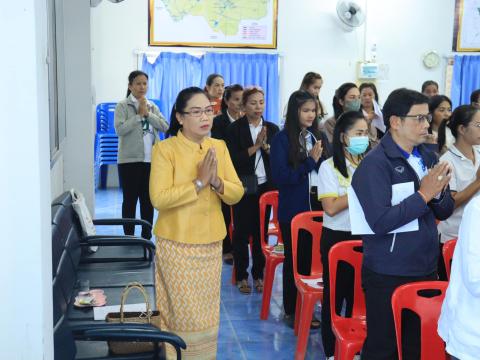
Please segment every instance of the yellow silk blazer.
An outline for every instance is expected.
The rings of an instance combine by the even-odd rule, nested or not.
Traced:
[[[199,244],[206,244],[222,240],[226,235],[226,230],[221,208],[222,199],[228,205],[236,204],[242,198],[244,191],[243,185],[239,179],[233,165],[226,145],[224,141],[206,137],[200,145],[188,139],[179,131],[177,135],[155,144],[152,150],[151,170],[149,187],[151,203],[159,212],[154,229],[154,234],[159,237],[184,243]],[[197,178],[197,167],[211,147],[215,148],[217,160],[217,172],[224,184],[224,194],[218,194],[208,186],[204,187],[197,195],[193,181]]]

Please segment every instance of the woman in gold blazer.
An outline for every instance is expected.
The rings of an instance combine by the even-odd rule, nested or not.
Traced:
[[[152,204],[160,212],[154,228],[156,239],[156,277],[157,307],[161,314],[163,329],[173,331],[183,338],[187,344],[187,348],[181,355],[186,359],[216,359],[219,317],[222,252],[222,241],[226,234],[226,230],[221,209],[221,200],[230,205],[237,203],[243,195],[243,186],[236,173],[224,141],[209,138],[213,120],[213,109],[205,93],[200,88],[192,87],[180,91],[173,109],[168,132],[169,138],[155,145],[152,154],[152,167],[150,181],[150,196]],[[167,346],[167,359],[174,356],[174,349]]]

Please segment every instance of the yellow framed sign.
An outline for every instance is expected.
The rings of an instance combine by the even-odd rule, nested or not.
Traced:
[[[480,51],[480,0],[456,0],[455,7],[454,37],[453,46],[453,50],[459,52],[476,52]]]
[[[277,45],[277,24],[278,0],[149,0],[149,46],[156,46],[222,47],[241,48],[260,48],[275,49]]]

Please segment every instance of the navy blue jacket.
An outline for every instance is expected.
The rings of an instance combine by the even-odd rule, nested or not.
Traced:
[[[423,276],[436,271],[439,252],[439,241],[435,219],[444,220],[450,216],[454,209],[454,202],[448,188],[438,200],[434,199],[426,204],[421,196],[417,191],[420,187],[419,179],[415,171],[409,164],[392,138],[391,134],[387,132],[380,142],[362,161],[353,175],[352,186],[356,193],[365,214],[366,220],[375,235],[363,235],[363,266],[377,273],[390,275],[405,276]],[[391,207],[392,185],[413,181],[416,192],[397,205]],[[433,167],[438,161],[438,157],[423,145],[419,145],[418,149],[427,168]],[[389,232],[406,224],[416,219],[419,223],[419,230],[414,232],[397,233],[393,249],[391,249],[394,235]]]
[[[308,174],[314,169],[318,170],[323,158],[321,158],[316,164],[312,157],[308,157],[294,169],[289,163],[289,141],[287,131],[283,129],[275,135],[272,140],[270,154],[270,160],[272,181],[279,192],[279,202],[278,215],[279,221],[289,223],[294,216],[302,212],[310,211],[310,198],[309,179]],[[324,138],[321,143],[326,144]]]

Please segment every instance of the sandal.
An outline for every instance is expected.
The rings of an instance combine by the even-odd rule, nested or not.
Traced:
[[[238,281],[237,282],[237,288],[239,289],[240,293],[245,294],[250,294],[252,291],[251,287],[249,285],[247,280],[245,278],[244,280]]]
[[[264,282],[263,284],[263,279],[258,279],[254,280],[254,285],[256,289],[257,292],[261,293],[263,292]]]

